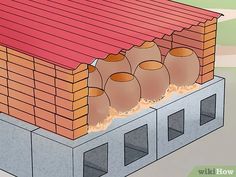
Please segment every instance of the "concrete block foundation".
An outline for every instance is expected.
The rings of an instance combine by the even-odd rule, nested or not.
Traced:
[[[8,116],[4,114],[0,114],[0,169],[4,169],[3,170],[15,175],[18,177],[32,177],[33,173],[32,158],[32,132],[37,129],[38,129],[38,127]]]
[[[203,85],[200,89],[179,98],[179,95],[175,95],[167,102],[158,104],[156,107],[152,107],[157,110],[157,145],[158,149],[157,154],[158,159],[159,159],[201,137],[222,126],[224,122],[224,83],[225,85],[224,79],[215,77],[215,79]],[[202,121],[204,124],[200,125]]]
[[[175,94],[167,100],[160,102],[151,108],[142,111],[126,118],[118,118],[114,120],[107,130],[94,133],[90,133],[73,141],[60,136],[37,127],[24,123],[4,114],[0,114],[0,168],[13,174],[19,177],[95,177],[103,176],[106,177],[124,177],[165,156],[209,133],[223,126],[224,122],[224,79],[216,76],[214,79],[200,86],[198,90],[183,94]]]

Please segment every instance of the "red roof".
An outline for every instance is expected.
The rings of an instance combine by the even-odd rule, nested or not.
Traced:
[[[81,63],[91,63],[97,58],[104,58],[109,54],[116,54],[123,50],[127,50],[135,45],[139,46],[145,41],[152,41],[156,38],[161,38],[165,35],[170,35],[175,31],[180,31],[182,30],[214,18],[218,18],[221,14],[171,1],[165,0],[75,0],[18,0],[0,0],[0,43],[6,46],[52,63],[74,69]]]

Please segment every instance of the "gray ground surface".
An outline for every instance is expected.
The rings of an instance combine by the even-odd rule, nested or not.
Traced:
[[[236,140],[235,136],[236,132],[236,68],[216,68],[215,74],[226,78],[226,99],[225,126],[222,128],[196,141],[160,160],[148,166],[129,176],[130,177],[186,177],[195,166],[200,165],[236,165],[236,156],[235,152],[236,146]]]

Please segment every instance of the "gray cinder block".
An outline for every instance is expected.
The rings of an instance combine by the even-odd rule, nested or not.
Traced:
[[[37,127],[16,119],[14,118],[1,113],[0,116],[0,169],[3,169],[8,172],[17,176],[18,177],[32,177],[33,170],[32,163],[32,141],[31,137],[32,135],[32,131],[36,130],[38,128]]]
[[[201,85],[199,89],[190,93],[186,93],[185,95],[180,95],[176,94],[169,100],[160,104],[153,108],[157,110],[157,148],[157,154],[158,159],[159,159],[195,140],[213,131],[218,128],[223,126],[224,114],[224,91],[225,85],[224,79],[216,76],[215,79],[203,85]],[[205,124],[201,125],[201,122],[205,122]]]
[[[33,151],[34,177],[44,177],[48,176],[53,177],[96,177],[100,176],[109,177],[111,176],[116,177],[121,177],[129,174],[156,160],[156,112],[152,109],[148,109],[133,115],[127,118],[116,118],[107,130],[86,135],[74,141],[70,140],[49,132],[42,129],[39,129],[33,132]],[[129,164],[125,164],[125,159],[131,162]],[[141,140],[145,138],[147,143],[145,143]],[[127,136],[126,143],[125,142],[125,135]]]

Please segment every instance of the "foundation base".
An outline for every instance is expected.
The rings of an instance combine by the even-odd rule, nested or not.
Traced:
[[[212,80],[200,86],[198,90],[183,94],[175,94],[168,100],[162,101],[153,107],[142,111],[127,118],[118,118],[114,120],[107,130],[95,133],[90,133],[74,141],[65,138],[11,117],[4,114],[0,114],[0,168],[19,177],[102,177],[124,177],[165,156],[209,133],[223,126],[224,124],[224,94],[225,82],[223,78],[215,76],[214,80]]]

